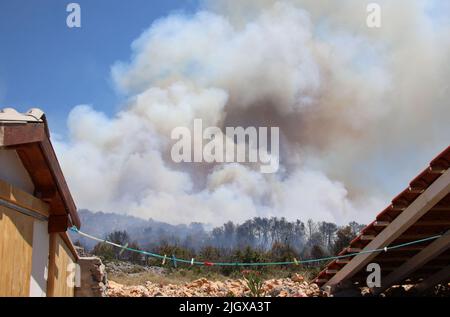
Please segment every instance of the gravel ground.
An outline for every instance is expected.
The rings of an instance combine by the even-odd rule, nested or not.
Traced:
[[[200,278],[193,281],[184,281],[172,278],[166,278],[168,275],[168,269],[154,266],[148,267],[120,261],[106,263],[106,269],[110,278],[106,292],[107,296],[114,297],[245,297],[253,295],[244,279],[211,280],[204,278]],[[268,297],[325,297],[329,296],[314,283],[309,283],[301,274],[295,274],[289,278],[275,278],[264,281],[261,288],[261,295]],[[391,297],[429,296],[442,297],[450,297],[450,283],[445,285],[441,285],[431,290],[424,294],[415,294],[411,285],[394,286],[380,296]],[[368,288],[362,288],[351,291],[347,296],[357,297],[362,296],[371,296],[370,292]],[[114,276],[125,276],[127,285],[124,285],[114,281]],[[143,277],[146,279],[139,278],[138,281],[132,280],[131,285],[129,278],[134,276]],[[148,277],[147,273],[154,277],[161,277],[148,281],[146,277]]]
[[[241,279],[220,281],[212,281],[202,278],[192,282],[176,285],[171,284],[163,285],[151,282],[147,282],[143,285],[131,286],[125,286],[110,280],[107,293],[111,297],[173,297],[243,297],[252,295],[245,280]],[[299,274],[292,278],[276,279],[271,279],[264,282],[262,288],[262,296],[273,297],[310,297],[327,296],[316,284],[305,282]]]

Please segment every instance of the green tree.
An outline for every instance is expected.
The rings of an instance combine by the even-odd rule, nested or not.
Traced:
[[[348,225],[337,230],[336,234],[336,238],[333,245],[333,254],[337,255],[341,250],[349,245],[351,241],[355,236],[355,234],[350,225]]]

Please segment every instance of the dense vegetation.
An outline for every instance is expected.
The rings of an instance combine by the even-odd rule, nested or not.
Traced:
[[[167,235],[160,231],[158,240],[140,244],[131,238],[129,233],[125,231],[115,231],[104,236],[107,240],[136,249],[147,250],[168,256],[167,265],[174,265],[170,259],[173,254],[179,258],[189,259],[194,258],[198,261],[223,262],[278,262],[317,258],[336,254],[353,239],[363,226],[355,222],[342,226],[327,222],[316,222],[309,220],[305,223],[299,220],[290,222],[283,218],[255,218],[247,221],[242,224],[227,223],[206,232],[201,224],[191,224],[192,232],[183,239],[173,235]],[[145,265],[161,265],[161,260],[126,251],[104,243],[99,243],[93,248],[92,252],[106,260],[123,260]],[[227,274],[236,269],[235,267],[212,268],[212,269]],[[325,263],[317,263],[310,266],[319,266]],[[177,263],[178,266],[189,266],[189,265]],[[262,266],[259,270],[269,270]]]

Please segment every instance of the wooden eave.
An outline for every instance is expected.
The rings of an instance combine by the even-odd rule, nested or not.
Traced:
[[[34,196],[46,202],[50,205],[50,218],[49,222],[54,222],[54,216],[58,216],[58,223],[60,223],[60,216],[67,216],[67,226],[74,225],[80,229],[80,221],[75,204],[69,190],[53,148],[47,126],[45,120],[41,122],[0,122],[0,148],[15,149],[18,155],[29,174],[35,187]]]

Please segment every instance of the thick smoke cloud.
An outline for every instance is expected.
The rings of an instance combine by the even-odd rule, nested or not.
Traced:
[[[119,62],[112,66],[112,75],[119,91],[128,96],[128,104],[110,118],[87,105],[75,106],[68,119],[69,141],[56,143],[64,171],[79,207],[94,210],[119,212],[176,223],[199,221],[216,225],[228,220],[242,221],[255,216],[271,216],[332,221],[342,223],[350,220],[367,221],[386,204],[393,188],[386,185],[390,172],[405,166],[397,163],[406,159],[419,167],[448,142],[449,128],[449,25],[438,19],[431,21],[430,1],[379,1],[383,9],[381,29],[367,29],[365,5],[358,1],[332,1],[321,6],[315,1],[206,1],[202,10],[193,15],[171,15],[156,22],[132,44],[133,56],[129,62]],[[281,167],[277,174],[261,174],[256,166],[240,164],[175,164],[170,160],[171,130],[178,126],[191,127],[195,118],[202,118],[205,126],[279,126],[281,133]],[[397,172],[397,176],[404,182],[413,175]]]

